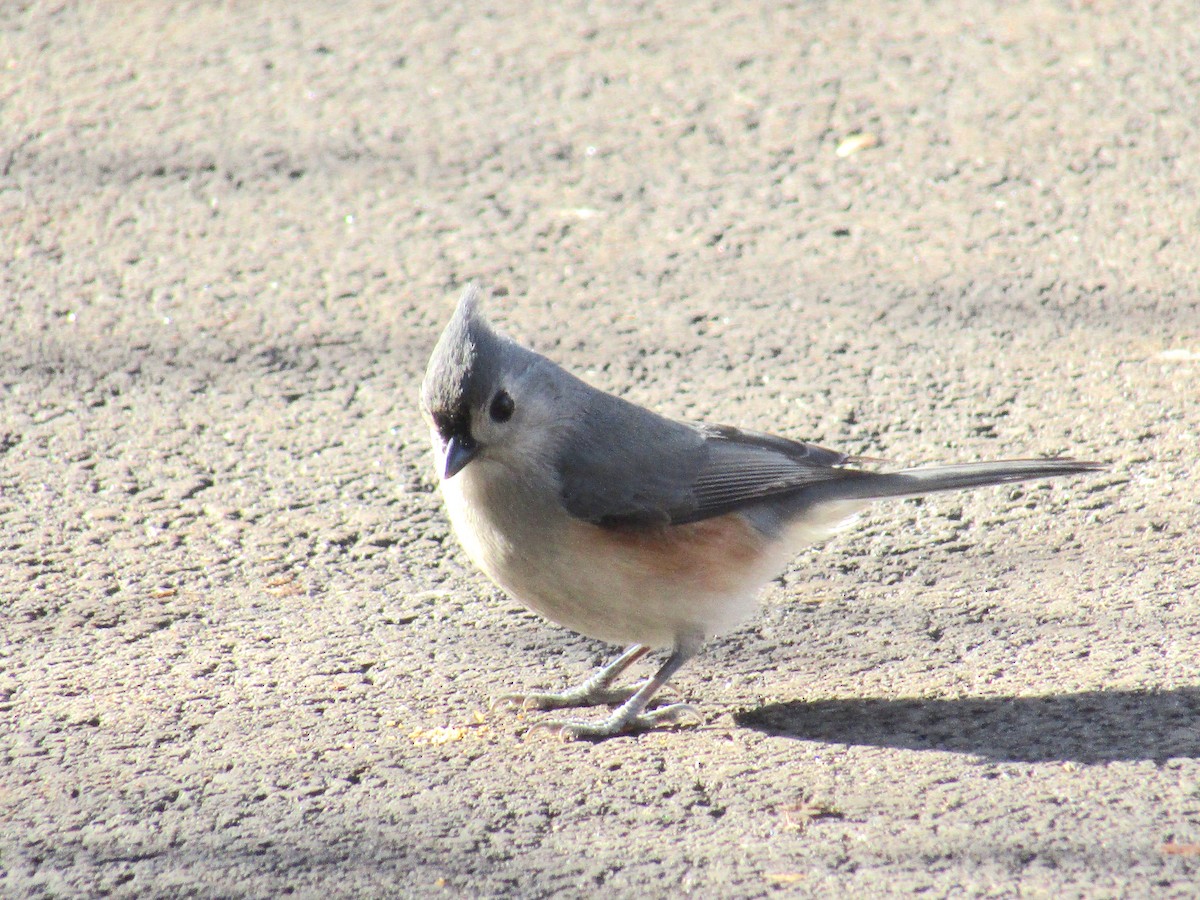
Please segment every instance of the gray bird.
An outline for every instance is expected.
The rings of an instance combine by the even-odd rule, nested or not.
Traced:
[[[551,709],[621,703],[610,716],[598,722],[562,721],[543,725],[566,738],[600,739],[700,718],[691,705],[675,704],[648,710],[650,700],[708,639],[728,631],[754,614],[759,588],[780,574],[800,548],[829,536],[873,500],[1068,475],[1104,468],[1102,464],[1062,459],[1028,459],[876,472],[853,467],[860,459],[811,444],[732,427],[676,422],[588,385],[548,359],[496,332],[482,315],[477,288],[468,285],[433,353],[421,388],[421,406],[430,429],[446,507],[456,535],[475,564],[507,593],[547,618],[592,638],[629,645],[621,655],[571,691],[503,696],[502,705]],[[655,675],[636,688],[614,689],[614,679],[653,648],[670,648],[670,656]]]

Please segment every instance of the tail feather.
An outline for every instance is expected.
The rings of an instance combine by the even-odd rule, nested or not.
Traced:
[[[861,499],[865,500],[919,496],[930,493],[1065,476],[1106,469],[1107,464],[1066,459],[1027,459],[913,468],[890,473],[871,473],[867,476],[836,481],[829,486],[838,499]]]

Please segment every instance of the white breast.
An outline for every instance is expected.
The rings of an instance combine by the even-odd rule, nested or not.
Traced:
[[[546,617],[577,632],[609,642],[668,647],[684,634],[709,638],[735,627],[754,613],[759,588],[780,573],[798,548],[833,531],[836,522],[856,510],[849,508],[830,509],[803,525],[794,525],[781,540],[768,540],[739,516],[729,516],[644,534],[615,532],[571,518],[560,505],[555,491],[543,485],[518,484],[500,464],[480,457],[441,486],[455,534],[475,564],[511,596]]]

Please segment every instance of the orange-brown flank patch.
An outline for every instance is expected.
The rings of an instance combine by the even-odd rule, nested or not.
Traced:
[[[592,555],[596,563],[622,569],[643,577],[679,582],[680,588],[690,583],[697,590],[717,592],[731,592],[743,589],[747,578],[758,565],[769,541],[737,512],[688,524],[650,528],[620,527],[607,528],[580,523],[575,525],[577,548]]]

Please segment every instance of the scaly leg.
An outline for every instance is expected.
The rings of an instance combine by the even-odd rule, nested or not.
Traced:
[[[613,681],[650,650],[648,646],[632,645],[613,661],[597,671],[583,683],[560,693],[505,694],[492,703],[491,709],[544,709],[578,708],[626,702],[638,691],[635,687],[611,688]]]
[[[674,704],[647,712],[644,711],[650,700],[684,664],[698,652],[700,642],[678,643],[672,654],[655,675],[647,681],[620,707],[608,718],[596,723],[573,721],[555,721],[537,724],[535,730],[545,729],[566,740],[584,739],[599,740],[623,734],[634,734],[666,725],[678,724],[687,719],[702,721],[698,711],[689,704]]]

